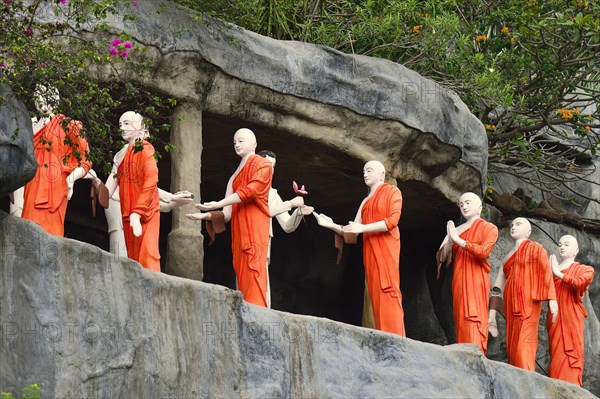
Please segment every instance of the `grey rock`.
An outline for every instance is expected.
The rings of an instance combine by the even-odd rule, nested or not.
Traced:
[[[0,311],[3,343],[0,347],[0,391],[16,392],[24,385],[34,382],[41,386],[43,397],[132,397],[174,398],[191,397],[407,397],[477,397],[494,398],[539,397],[589,398],[596,396],[579,387],[487,359],[472,345],[441,346],[419,342],[385,333],[346,325],[321,318],[294,315],[256,307],[243,302],[239,293],[217,286],[152,272],[127,259],[117,258],[90,245],[48,235],[34,224],[0,212]]]
[[[8,85],[2,84],[0,88],[0,198],[23,186],[34,176],[37,169],[37,163],[33,151],[33,136],[31,120],[23,103],[16,98]]]

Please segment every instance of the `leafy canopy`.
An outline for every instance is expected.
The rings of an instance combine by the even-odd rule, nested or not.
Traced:
[[[599,184],[589,178],[593,170],[592,162],[600,148],[600,127],[597,106],[600,95],[600,11],[597,2],[578,0],[509,0],[500,2],[476,0],[341,0],[333,1],[311,0],[181,0],[181,4],[229,21],[256,32],[279,39],[290,39],[326,45],[345,52],[384,58],[404,65],[458,93],[470,109],[485,125],[489,138],[489,171],[511,173],[545,191],[565,199],[573,199],[573,193],[569,182],[587,180],[591,184]]]
[[[385,58],[402,64],[456,92],[486,127],[489,140],[489,171],[510,173],[543,190],[564,199],[572,199],[574,192],[569,182],[584,181],[599,185],[590,178],[600,144],[600,126],[597,106],[600,95],[600,6],[595,2],[580,0],[508,0],[500,2],[461,0],[334,0],[180,0],[176,3],[278,39],[290,39],[326,45],[346,52]],[[107,30],[103,19],[122,2],[134,9],[138,1],[112,0],[66,0],[42,1],[0,0],[0,83],[8,83],[18,97],[28,99],[36,83],[49,82],[58,88],[63,96],[58,111],[83,122],[89,137],[94,142],[92,158],[106,161],[107,147],[113,146],[113,136],[118,135],[114,120],[116,110],[136,109],[167,131],[170,125],[157,119],[161,108],[174,106],[176,100],[160,98],[119,78],[119,63],[127,62],[130,70],[146,74],[151,66],[132,56],[140,49],[125,46],[129,37],[108,38],[103,48],[85,34]],[[49,7],[62,23],[38,24],[35,16]],[[111,84],[100,82],[90,71],[108,68]],[[163,10],[175,6],[173,2],[163,1]],[[122,18],[135,18],[133,11]]]
[[[83,133],[90,143],[91,150],[89,155],[97,170],[109,171],[113,153],[123,145],[117,123],[120,113],[127,110],[134,110],[145,116],[147,126],[154,127],[150,140],[156,141],[156,135],[161,132],[168,132],[170,127],[161,116],[175,104],[175,100],[161,97],[133,84],[121,76],[120,71],[125,64],[141,74],[148,73],[150,66],[137,56],[142,49],[135,46],[133,40],[125,34],[109,35],[106,16],[119,10],[130,10],[121,16],[126,19],[135,18],[136,1],[124,0],[66,0],[44,1],[0,0],[0,83],[8,84],[15,95],[26,103],[28,109],[34,112],[33,95],[38,84],[53,86],[60,92],[60,99],[55,111],[67,116],[66,125],[72,119],[83,122]],[[48,13],[55,20],[51,23],[41,22]],[[167,143],[164,148],[167,152],[173,147]],[[102,80],[98,71],[104,71]],[[43,117],[34,113],[32,117]],[[79,158],[83,154],[74,154]],[[106,39],[97,40],[98,36]]]

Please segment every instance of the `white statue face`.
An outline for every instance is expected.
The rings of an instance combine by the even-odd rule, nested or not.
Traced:
[[[558,248],[560,256],[563,259],[571,258],[575,258],[579,251],[578,244],[574,236],[568,235],[564,235],[566,236],[561,237],[559,241]]]
[[[459,200],[459,206],[462,214],[464,218],[468,220],[474,217],[480,216],[482,209],[482,203],[479,197],[475,194],[470,192],[462,194]]]
[[[364,165],[363,172],[363,177],[366,185],[370,187],[376,184],[384,181],[385,177],[385,170],[384,165],[377,161],[369,161]]]
[[[235,134],[233,139],[234,149],[237,155],[243,158],[244,157],[251,154],[255,151],[257,144],[255,136],[253,132],[248,129],[244,128],[238,130]]]
[[[45,115],[52,115],[54,111],[58,106],[60,98],[57,88],[38,85],[34,93],[34,103],[36,108],[40,114]]]
[[[516,241],[519,240],[529,238],[531,231],[531,226],[528,220],[524,218],[515,218],[511,224],[510,234],[512,239]]]
[[[144,139],[146,135],[147,131],[143,124],[143,119],[140,115],[136,113],[131,111],[127,111],[120,117],[119,122],[119,128],[120,128],[123,140],[130,144],[134,143],[136,139]]]

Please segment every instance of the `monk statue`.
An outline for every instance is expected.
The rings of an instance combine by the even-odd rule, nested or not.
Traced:
[[[303,197],[299,195],[292,199],[284,202],[275,188],[271,188],[269,192],[269,204],[270,216],[277,220],[284,232],[291,233],[297,229],[304,216],[309,215],[314,211],[314,207],[305,206]],[[267,255],[267,305],[271,308],[270,282],[268,270],[270,263],[271,241],[273,234],[272,222],[269,231],[269,247]],[[276,163],[276,155],[273,151],[267,150],[262,150],[257,153],[271,162],[274,170]],[[287,212],[294,209],[291,215]]]
[[[439,278],[442,264],[449,265],[452,261],[452,254],[454,254],[454,266],[452,282],[453,314],[456,333],[457,343],[473,343],[477,345],[483,354],[486,354],[488,337],[488,294],[490,290],[490,276],[491,266],[488,259],[498,238],[498,231],[497,227],[481,218],[482,206],[482,201],[477,195],[471,192],[460,195],[459,206],[462,215],[466,221],[462,224],[456,227],[453,221],[448,221],[446,228],[447,233],[436,255],[438,271],[436,276]]]
[[[206,220],[215,222],[218,217],[221,223],[231,220],[233,265],[237,280],[237,285],[242,294],[245,301],[259,306],[268,307],[267,292],[268,285],[267,268],[267,261],[270,238],[269,233],[271,215],[269,207],[269,192],[271,188],[273,170],[271,162],[255,153],[257,142],[255,135],[250,129],[242,128],[234,133],[233,143],[236,154],[241,158],[239,166],[228,181],[224,199],[195,205],[203,212],[185,215],[192,220]],[[223,211],[213,212],[220,209]]]
[[[494,292],[503,293],[504,309],[504,316],[506,320],[506,344],[509,364],[525,369],[534,371],[536,367],[536,354],[538,343],[538,327],[542,306],[542,301],[548,300],[550,311],[552,315],[551,323],[555,322],[558,315],[558,305],[550,266],[546,250],[539,243],[529,240],[532,229],[530,223],[527,219],[519,217],[511,221],[510,234],[516,245],[505,257],[503,267],[499,272],[493,287]],[[494,337],[498,335],[496,316],[497,310],[489,309],[489,332]]]
[[[582,386],[582,377],[584,365],[584,320],[588,315],[582,302],[583,296],[594,278],[594,268],[574,261],[579,251],[577,239],[570,235],[565,235],[559,239],[558,250],[562,262],[557,261],[555,255],[551,255],[549,260],[554,279],[554,285],[560,311],[554,323],[552,323],[550,313],[547,317],[547,327],[549,335],[550,357],[549,376]]]
[[[355,219],[344,226],[337,224],[328,216],[314,212],[313,214],[320,225],[333,231],[338,235],[351,234],[363,234],[363,261],[367,286],[371,301],[376,329],[405,336],[404,317],[400,287],[399,263],[400,257],[400,234],[398,226],[400,218],[403,199],[400,190],[396,187],[385,183],[385,169],[383,163],[376,161],[369,161],[364,165],[363,172],[364,181],[369,188],[369,193],[359,206]]]
[[[115,191],[108,201],[108,205],[105,210],[105,215],[107,222],[109,237],[109,250],[113,255],[120,256],[127,256],[127,249],[125,239],[120,203],[119,190],[115,187]],[[158,188],[160,208],[160,212],[167,213],[172,210],[191,203],[194,197],[192,193],[186,190],[175,193],[174,194]],[[114,176],[130,145],[126,142],[123,147],[113,158],[113,172],[108,178],[106,183],[107,185],[109,180],[114,180]],[[90,179],[95,187],[99,187],[102,183],[92,168],[84,178]],[[143,139],[147,139],[148,133],[146,129]]]
[[[68,201],[72,198],[74,182],[86,175],[92,165],[88,158],[89,149],[87,141],[80,134],[83,125],[78,121],[68,119],[65,115],[55,114],[60,98],[58,90],[53,87],[39,85],[35,91],[35,105],[39,115],[32,119],[34,148],[35,155],[38,163],[38,167],[35,177],[22,188],[14,192],[10,213],[35,222],[51,235],[64,236],[64,223]]]
[[[149,133],[141,115],[132,111],[127,111],[119,118],[119,126],[127,146],[115,162],[106,183],[108,191],[108,197],[112,197],[118,188],[120,203],[122,225],[124,229],[125,244],[128,257],[139,262],[143,267],[160,273],[159,235],[160,225],[158,182],[158,168],[154,155],[155,151],[153,146],[144,139]],[[98,179],[95,175],[91,177],[94,184],[98,184]]]

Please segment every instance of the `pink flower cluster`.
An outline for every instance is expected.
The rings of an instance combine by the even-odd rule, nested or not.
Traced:
[[[132,49],[133,45],[132,43],[128,41],[122,42],[120,38],[116,38],[111,42],[109,52],[112,55],[119,56],[123,58],[127,58],[128,54],[128,50]]]

